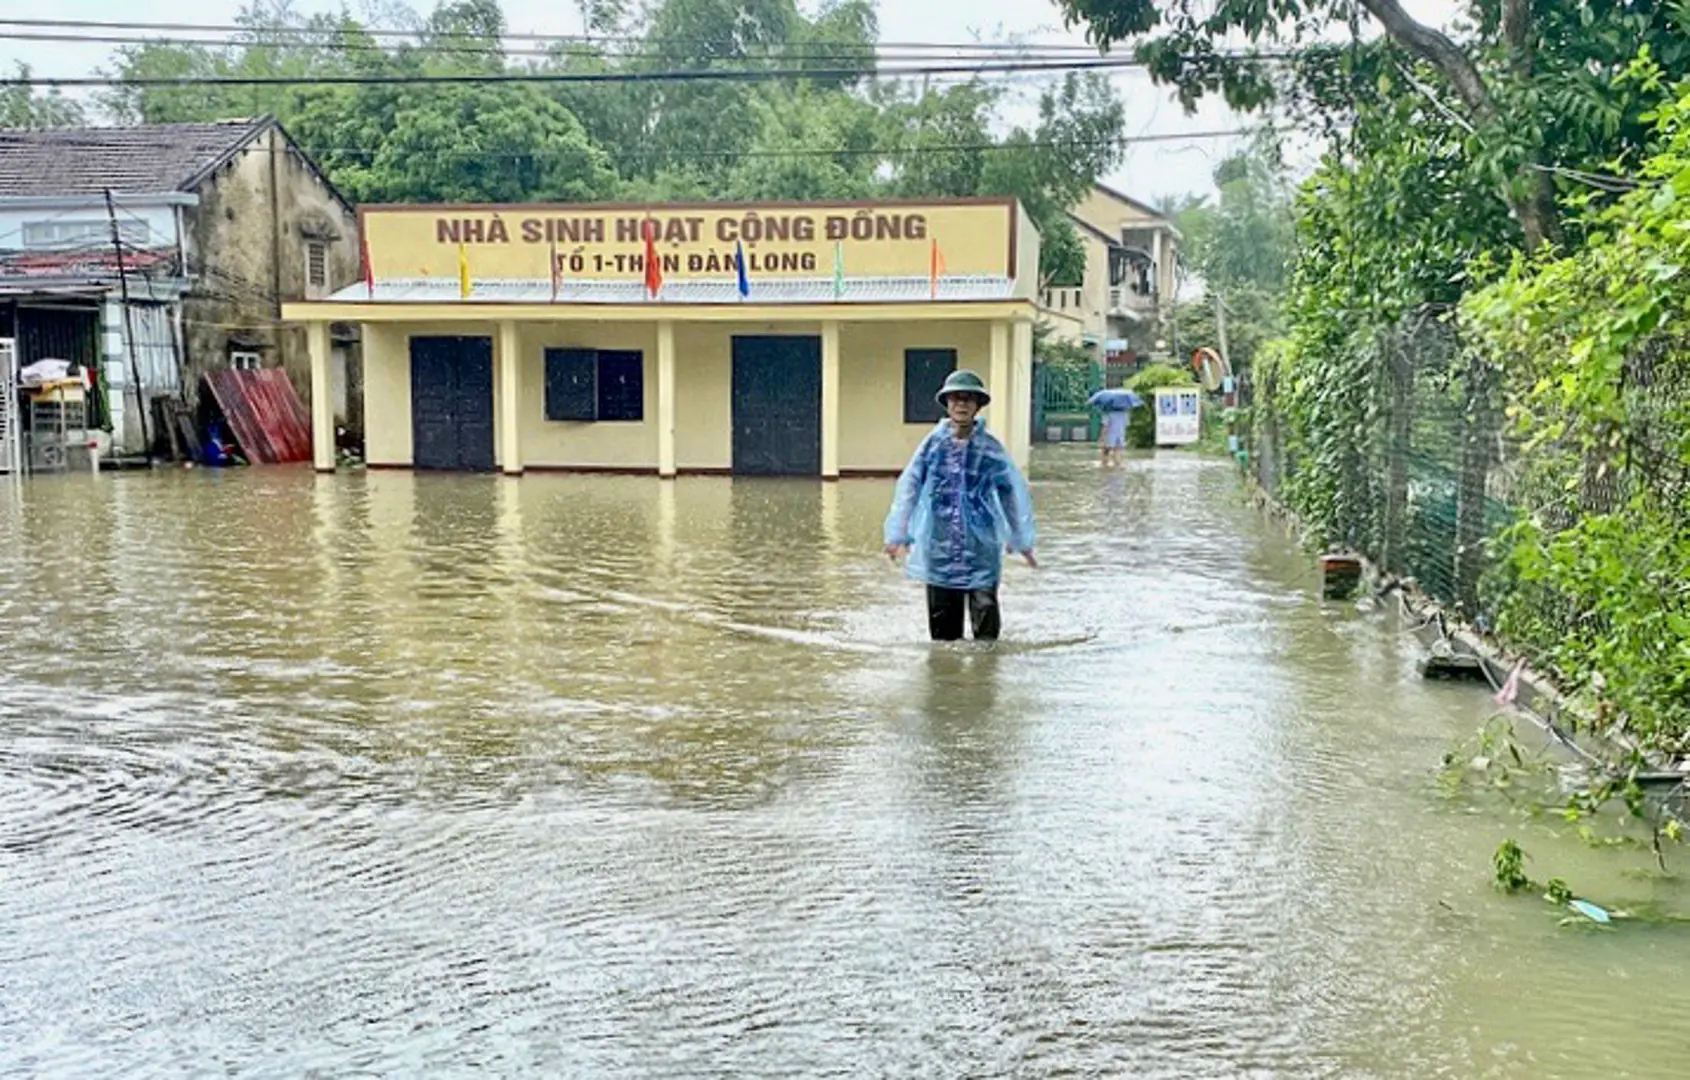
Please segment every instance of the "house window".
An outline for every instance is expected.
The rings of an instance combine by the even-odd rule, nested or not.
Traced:
[[[943,418],[944,411],[935,400],[935,396],[948,376],[957,368],[957,353],[955,349],[910,349],[905,352],[904,388],[904,423],[934,423]]]
[[[229,355],[229,367],[233,370],[250,371],[259,370],[263,367],[260,353],[250,351],[232,351]]]
[[[111,242],[111,227],[109,221],[97,219],[71,220],[58,219],[24,223],[22,232],[23,246],[27,249],[61,250],[102,246],[109,249]],[[147,222],[138,220],[121,220],[118,224],[118,234],[124,247],[143,248],[150,244],[150,228]]]
[[[327,244],[320,241],[311,241],[306,244],[306,280],[308,296],[321,296],[327,291],[328,283],[327,256]]]
[[[643,354],[638,351],[601,350],[578,348],[554,348],[545,350],[545,417],[553,421],[639,422],[643,420]]]

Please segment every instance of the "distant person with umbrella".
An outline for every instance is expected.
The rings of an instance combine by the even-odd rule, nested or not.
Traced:
[[[1134,392],[1124,389],[1105,389],[1094,393],[1088,401],[1088,405],[1103,412],[1103,426],[1100,440],[1101,450],[1101,466],[1106,467],[1120,462],[1120,453],[1125,447],[1127,425],[1131,410],[1143,404],[1142,400]]]

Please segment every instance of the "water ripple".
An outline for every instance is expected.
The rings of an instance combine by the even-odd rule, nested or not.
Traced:
[[[1429,778],[1441,750],[1485,718],[1483,695],[1417,683],[1405,643],[1380,621],[1314,601],[1307,561],[1248,509],[1226,465],[1173,454],[1096,471],[1086,455],[1051,451],[1034,470],[1046,569],[1009,568],[1003,592],[1008,636],[997,648],[927,646],[919,597],[877,554],[888,485],[541,477],[335,476],[280,470],[64,479],[0,495],[0,1076],[696,1076],[1585,1077],[1677,1075],[1683,1050],[1665,989],[1682,979],[1670,940],[1570,934],[1485,887],[1485,856],[1508,823],[1446,812]],[[1622,858],[1567,848],[1583,881],[1636,892]],[[1677,884],[1655,883],[1653,900],[1682,900]]]

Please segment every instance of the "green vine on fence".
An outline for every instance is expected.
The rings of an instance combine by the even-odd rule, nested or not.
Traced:
[[[1519,488],[1535,496],[1516,522],[1492,541],[1499,565],[1488,586],[1496,600],[1499,632],[1543,660],[1607,732],[1630,740],[1643,752],[1674,756],[1690,754],[1690,387],[1690,335],[1681,325],[1690,303],[1690,92],[1688,86],[1653,112],[1659,148],[1639,169],[1637,187],[1611,206],[1587,208],[1588,241],[1574,254],[1515,260],[1506,274],[1462,303],[1462,321],[1469,343],[1506,373],[1505,393],[1512,434],[1521,440]],[[1649,89],[1661,78],[1645,53],[1627,75]]]

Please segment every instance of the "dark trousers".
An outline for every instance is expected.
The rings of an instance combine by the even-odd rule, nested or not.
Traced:
[[[955,641],[963,638],[965,608],[969,615],[974,639],[979,640],[997,640],[1000,629],[1000,612],[996,588],[972,590],[952,589],[928,585],[927,596],[931,639],[935,641]]]

